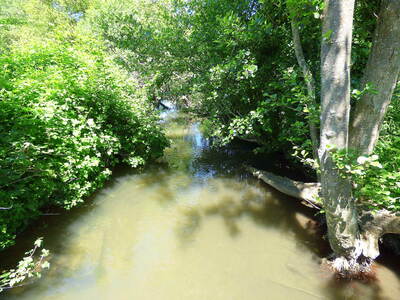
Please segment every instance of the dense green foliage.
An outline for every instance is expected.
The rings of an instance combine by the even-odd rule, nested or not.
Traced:
[[[43,238],[38,238],[34,243],[33,248],[25,253],[25,257],[20,260],[16,268],[12,269],[6,271],[0,275],[0,293],[4,290],[19,286],[26,284],[26,280],[33,280],[41,277],[41,270],[50,268],[50,264],[47,258],[50,253],[48,249],[42,248],[43,244]]]
[[[107,40],[118,61],[129,69],[146,75],[148,79],[145,83],[157,98],[175,99],[178,103],[206,119],[204,126],[209,134],[226,143],[237,137],[257,140],[262,144],[269,144],[260,150],[267,151],[278,151],[296,146],[309,153],[311,149],[308,126],[309,118],[318,123],[317,108],[310,104],[303,79],[294,54],[290,21],[291,13],[299,25],[305,56],[317,79],[319,75],[319,59],[322,1],[257,1],[253,0],[233,1],[151,1],[106,1],[104,5],[94,4],[87,12],[87,18],[92,26]],[[353,80],[356,89],[371,43],[371,33],[376,21],[360,22],[377,10],[377,2],[369,3],[361,1],[357,7],[356,23],[362,25],[355,30],[355,47],[353,51]]]
[[[150,5],[144,1],[107,1],[107,5],[95,5],[87,11],[87,18],[92,26],[107,40],[117,59],[122,65],[147,76],[146,84],[156,99],[166,97],[174,99],[181,105],[206,118],[204,125],[208,128],[208,132],[225,144],[235,137],[256,138],[261,141],[269,140],[267,151],[277,150],[300,143],[308,150],[307,103],[301,77],[296,69],[296,60],[290,47],[291,39],[290,24],[287,23],[287,11],[284,3],[248,1],[158,1]],[[317,24],[318,20],[311,18],[311,26]],[[313,35],[317,36],[318,26],[314,26]],[[314,54],[318,44],[308,50]]]
[[[106,5],[90,5],[87,14],[91,24],[107,41],[109,46],[114,52],[118,62],[136,72],[146,74],[146,83],[155,98],[169,98],[203,118],[203,129],[221,143],[227,143],[234,138],[256,140],[260,145],[259,152],[279,151],[303,163],[313,166],[310,135],[308,126],[310,120],[318,126],[318,115],[319,107],[312,104],[307,93],[305,82],[295,56],[291,26],[292,18],[299,28],[305,58],[315,78],[317,100],[319,96],[321,25],[323,0],[284,1],[247,0],[235,1],[167,0],[159,1],[106,1]],[[364,163],[361,171],[357,171],[351,175],[356,187],[355,195],[371,207],[384,207],[396,210],[400,209],[398,182],[400,178],[398,174],[399,129],[397,101],[399,92],[394,95],[393,104],[386,118],[378,145],[375,151],[380,163]],[[360,90],[360,82],[372,43],[372,37],[381,1],[356,1],[352,54],[352,104],[356,102],[365,91]],[[352,170],[361,168],[356,155],[337,156],[339,167],[347,166]]]
[[[317,100],[319,93],[322,0],[285,0],[277,1],[255,0],[157,0],[38,0],[20,1],[2,0],[0,19],[0,124],[2,134],[0,138],[0,206],[12,208],[0,211],[1,231],[0,248],[10,244],[16,232],[39,213],[41,207],[56,204],[70,209],[101,185],[110,173],[109,168],[121,162],[136,167],[160,155],[167,142],[156,123],[157,119],[148,102],[155,105],[162,99],[169,99],[202,118],[204,130],[219,143],[225,144],[236,138],[257,141],[260,145],[257,151],[266,152],[277,151],[296,161],[314,166],[309,128],[310,121],[318,127],[319,105],[311,102],[294,52],[291,20],[298,27],[306,61],[315,77]],[[397,169],[400,164],[400,108],[396,100],[400,94],[396,91],[373,157],[336,153],[337,164],[354,182],[356,196],[364,205],[400,210],[400,174]],[[365,91],[361,90],[360,83],[371,46],[380,1],[359,0],[355,12],[351,72],[353,105]]]
[[[343,176],[350,177],[354,185],[354,196],[359,200],[359,204],[365,206],[369,209],[385,208],[391,210],[400,211],[400,125],[400,109],[399,104],[400,94],[398,89],[394,95],[393,103],[390,108],[382,129],[380,138],[373,155],[369,156],[359,156],[355,153],[351,151],[348,153],[336,153],[335,157],[338,167],[342,172]]]
[[[0,168],[0,207],[9,208],[0,212],[0,249],[10,245],[18,231],[40,214],[40,209],[45,206],[54,205],[70,208],[76,205],[101,186],[111,173],[110,168],[121,162],[136,167],[160,156],[167,142],[157,123],[157,117],[147,102],[145,91],[139,87],[139,82],[115,64],[109,56],[103,42],[90,31],[77,25],[74,18],[62,11],[39,1],[28,1],[17,7],[18,15],[12,15],[12,7],[2,15],[2,23],[10,25],[2,29],[2,35],[12,37],[13,43],[2,47],[0,57]]]

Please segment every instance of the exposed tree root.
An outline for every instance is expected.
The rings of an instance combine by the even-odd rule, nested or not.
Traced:
[[[322,259],[322,266],[335,274],[337,280],[359,280],[365,282],[370,282],[376,280],[376,271],[374,266],[370,260],[358,262],[356,261],[349,261],[349,259],[342,257],[334,257],[331,259]]]

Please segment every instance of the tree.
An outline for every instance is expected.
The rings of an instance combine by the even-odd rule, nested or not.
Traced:
[[[381,12],[379,17],[372,48],[364,74],[362,81],[362,88],[366,88],[368,84],[372,85],[374,92],[366,93],[356,105],[354,114],[352,116],[350,132],[350,148],[355,149],[361,154],[371,154],[378,139],[381,125],[390,102],[397,82],[400,68],[400,5],[399,1],[391,1],[385,0],[382,4]]]
[[[175,98],[207,120],[203,123],[213,136],[225,142],[238,138],[259,142],[264,145],[260,151],[277,150],[288,153],[292,146],[299,146],[305,153],[312,152],[321,169],[319,183],[305,184],[274,176],[266,172],[260,173],[265,181],[284,192],[312,203],[316,207],[323,207],[327,217],[329,241],[336,255],[335,268],[343,272],[367,270],[371,262],[378,254],[378,240],[383,233],[398,231],[397,218],[383,206],[373,213],[359,203],[364,201],[356,192],[353,180],[344,174],[337,162],[339,155],[370,155],[377,141],[380,129],[399,74],[399,1],[383,0],[378,22],[367,20],[365,16],[372,15],[372,10],[378,10],[378,1],[356,0],[325,0],[325,10],[321,18],[320,5],[323,0],[239,1],[169,1],[165,0],[158,10],[153,2],[144,1],[122,10],[119,3],[114,10],[106,6],[88,11],[87,16],[110,44],[119,59],[150,80],[146,80],[159,97],[185,95],[186,102]],[[351,104],[351,84],[361,91],[357,103]],[[318,120],[318,95],[321,97],[320,127]],[[371,28],[376,24],[376,31],[370,48]],[[319,188],[323,199],[323,205],[315,197]],[[320,19],[323,23],[322,38],[319,33]],[[322,77],[318,85],[312,73]],[[140,17],[144,11],[151,11],[145,18]],[[363,78],[362,71],[369,54]],[[300,71],[293,68],[297,61]],[[400,185],[395,197],[400,196]],[[321,44],[320,58],[317,50]],[[400,200],[396,209],[400,211]]]
[[[345,1],[329,0],[326,4],[322,33],[321,54],[321,124],[319,156],[321,173],[321,191],[328,227],[328,235],[331,247],[338,256],[348,258],[352,263],[359,255],[355,240],[358,235],[357,216],[355,210],[355,204],[352,198],[352,187],[350,181],[342,177],[335,165],[331,152],[339,150],[347,150],[348,146],[350,106],[350,67],[352,34],[354,7],[354,0]]]
[[[327,0],[323,27],[321,53],[321,141],[319,153],[321,172],[321,194],[323,198],[328,228],[328,233],[330,244],[336,255],[335,267],[340,271],[363,271],[379,253],[377,246],[377,240],[371,241],[371,233],[365,231],[359,222],[359,213],[352,192],[351,182],[341,176],[332,159],[332,151],[345,150],[350,148],[360,154],[370,154],[373,149],[379,135],[379,129],[392,95],[400,69],[400,1],[387,0],[383,1],[375,34],[373,47],[371,51],[363,80],[362,86],[369,84],[377,88],[377,92],[367,92],[356,105],[352,120],[351,127],[349,122],[350,110],[350,60],[354,1]],[[368,224],[381,217],[379,212]],[[381,235],[386,232],[382,228]],[[393,231],[400,232],[400,228]],[[374,240],[381,236],[374,236]]]
[[[277,176],[268,172],[250,169],[256,176],[283,192],[306,201],[317,207],[322,205],[326,214],[329,242],[335,255],[332,265],[335,270],[345,275],[352,275],[368,271],[372,262],[379,254],[378,240],[386,233],[400,233],[400,218],[393,213],[385,209],[370,211],[359,205],[359,200],[353,194],[352,181],[342,173],[334,159],[335,154],[352,152],[358,155],[368,155],[372,153],[379,137],[379,133],[385,114],[390,103],[400,70],[400,0],[383,0],[373,39],[373,43],[361,82],[362,95],[352,110],[350,102],[350,74],[354,9],[354,1],[326,0],[323,21],[321,44],[321,90],[320,137],[318,155],[313,157],[320,163],[320,183],[306,184]],[[290,11],[293,43],[296,57],[306,83],[309,97],[311,101],[315,96],[315,87],[312,73],[304,57],[295,14],[289,0],[288,7]],[[311,135],[314,147],[319,143],[315,139],[316,128],[310,123]],[[323,201],[321,205],[316,198],[318,188]]]
[[[159,125],[157,114],[144,96],[144,91],[139,86],[137,81],[113,62],[104,42],[92,31],[74,21],[72,16],[56,5],[35,0],[29,1],[0,1],[0,24],[0,36],[4,36],[9,43],[5,46],[0,42],[0,132],[0,229],[0,251],[14,243],[16,235],[41,214],[42,207],[59,206],[69,209],[83,202],[91,193],[100,188],[111,173],[110,168],[121,163],[136,167],[161,156],[168,142]]]

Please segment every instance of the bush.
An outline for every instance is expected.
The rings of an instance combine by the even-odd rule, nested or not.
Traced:
[[[110,174],[109,168],[119,163],[125,163],[135,167],[142,165],[147,161],[161,156],[167,141],[157,123],[157,118],[141,93],[134,81],[108,58],[102,42],[88,32],[80,32],[77,28],[56,29],[44,38],[33,38],[21,40],[0,56],[0,207],[11,208],[0,212],[0,250],[12,244],[16,233],[41,213],[42,206],[57,205],[68,209],[83,201],[84,197],[101,187]]]

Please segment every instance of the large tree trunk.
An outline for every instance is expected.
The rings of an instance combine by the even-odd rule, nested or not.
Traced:
[[[376,91],[365,94],[356,105],[355,111],[352,115],[350,134],[349,147],[357,151],[361,154],[371,154],[378,139],[381,125],[385,114],[392,97],[393,91],[396,85],[400,68],[400,0],[383,0],[382,6],[374,36],[373,45],[368,61],[362,81],[361,87],[364,88],[369,83]]]
[[[341,177],[331,157],[332,151],[341,150],[347,150],[350,106],[350,62],[354,5],[354,0],[326,0],[322,35],[321,56],[321,126],[319,154],[321,170],[321,190],[327,222],[329,242],[341,264],[334,264],[339,271],[349,271],[354,268],[360,255],[359,242],[359,231],[356,208],[352,194],[352,187],[350,181]]]

